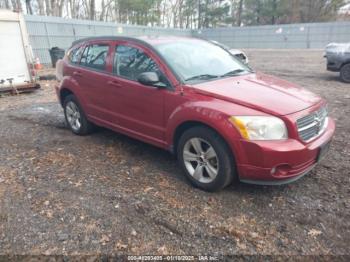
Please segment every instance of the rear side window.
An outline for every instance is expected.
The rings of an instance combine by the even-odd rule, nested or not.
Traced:
[[[99,70],[105,70],[106,68],[106,60],[108,52],[109,46],[106,44],[94,44],[92,45],[86,46],[82,55],[80,62],[81,65],[91,68]]]
[[[141,50],[137,48],[121,45],[116,46],[114,61],[113,72],[118,75],[128,79],[137,81],[139,74],[146,72],[155,72],[159,74],[160,72],[159,68],[155,61],[152,59]]]
[[[81,46],[76,48],[75,48],[70,51],[68,55],[68,58],[70,62],[74,64],[78,64],[79,62],[79,60],[83,50],[83,47]]]

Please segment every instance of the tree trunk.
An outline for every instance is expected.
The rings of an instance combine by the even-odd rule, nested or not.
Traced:
[[[258,26],[260,23],[261,8],[261,4],[260,0],[257,0],[256,16],[256,22]]]
[[[17,0],[17,10],[20,12],[24,11],[23,10],[21,0]]]
[[[10,9],[10,5],[9,0],[5,0],[5,7],[6,9]]]
[[[22,11],[22,7],[21,0],[11,0],[12,5],[12,9],[16,11],[20,12]]]
[[[101,5],[101,11],[99,20],[102,21],[104,20],[105,15],[106,11],[106,7],[105,2],[106,1],[102,0]]]
[[[74,4],[74,0],[68,0],[69,4],[69,10],[67,7],[67,11],[71,12],[70,13],[71,18],[75,18],[75,13]]]
[[[61,0],[59,5],[58,16],[61,17],[63,16],[63,9],[65,5],[66,0]]]
[[[243,4],[243,0],[240,0],[239,3],[239,5],[237,15],[237,26],[241,26],[242,20]]]
[[[51,11],[50,2],[49,0],[45,0],[46,11],[46,15],[49,16],[51,15]]]
[[[197,26],[199,30],[201,27],[201,0],[198,0],[198,26]]]
[[[56,16],[57,16],[56,11],[57,13],[57,8],[55,0],[51,0],[50,3],[50,9],[51,15]]]
[[[276,24],[277,14],[277,0],[273,0],[272,5],[272,10],[273,8],[272,13],[271,24]]]
[[[90,0],[90,20],[95,20],[95,0]]]
[[[184,19],[182,18],[184,18],[183,15],[183,0],[180,0],[179,3],[178,9],[179,11],[178,10],[179,20],[179,27],[182,28],[183,28]]]
[[[33,13],[32,7],[31,4],[31,0],[27,0],[25,1],[26,3],[26,9],[28,14],[32,15]]]
[[[55,16],[59,16],[60,10],[60,0],[51,0],[51,5],[50,3],[51,9],[51,11],[50,9],[52,15]]]
[[[204,28],[208,28],[209,27],[209,23],[208,10],[209,0],[206,0],[205,2],[205,6],[204,10],[205,10],[204,18],[204,22],[203,26]]]
[[[45,15],[44,2],[43,0],[37,0],[39,12],[39,15]]]

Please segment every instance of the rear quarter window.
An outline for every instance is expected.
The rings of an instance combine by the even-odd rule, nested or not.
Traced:
[[[68,58],[69,62],[75,64],[79,64],[79,62],[81,55],[83,51],[83,46],[79,46],[79,47],[74,48],[70,50],[68,54]]]

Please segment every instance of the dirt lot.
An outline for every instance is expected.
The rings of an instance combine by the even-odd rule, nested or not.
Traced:
[[[65,126],[62,110],[56,100],[51,81],[42,81],[42,89],[33,93],[0,98],[0,157],[0,254],[94,254],[98,253],[147,254],[287,254],[350,254],[350,188],[349,184],[350,156],[349,134],[350,130],[350,85],[339,82],[337,74],[326,72],[322,51],[299,51],[247,50],[251,63],[255,69],[276,75],[304,86],[328,99],[330,115],[336,119],[337,128],[330,153],[311,174],[292,184],[274,187],[239,184],[217,193],[207,193],[194,188],[187,183],[172,156],[168,153],[154,147],[107,130],[101,130],[88,137],[79,137],[72,134]]]

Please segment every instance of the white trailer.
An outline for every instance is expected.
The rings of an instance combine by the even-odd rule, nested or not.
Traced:
[[[33,89],[40,88],[40,86],[37,82],[34,65],[34,60],[32,50],[28,38],[25,22],[22,14],[6,10],[0,10],[0,92],[14,92],[25,91]]]

